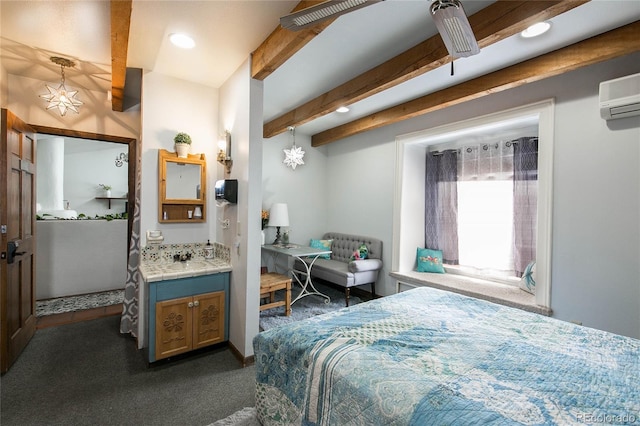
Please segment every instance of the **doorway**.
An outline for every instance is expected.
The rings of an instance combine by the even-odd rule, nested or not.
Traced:
[[[31,125],[37,134],[66,137],[96,141],[110,142],[125,145],[128,158],[127,168],[128,180],[127,211],[128,222],[127,231],[127,242],[131,239],[135,201],[136,172],[135,167],[137,163],[138,153],[137,140],[133,138],[127,138],[123,137],[85,132],[43,126]]]
[[[39,166],[38,171],[47,170],[47,177],[37,175],[39,187],[43,179],[49,187],[52,180],[64,180],[64,202],[57,200],[58,206],[65,210],[55,212],[69,214],[82,220],[43,220],[58,217],[57,213],[50,214],[51,202],[38,195],[38,201],[48,202],[40,206],[38,239],[37,307],[41,314],[45,311],[56,315],[38,316],[38,328],[85,319],[93,312],[96,316],[114,315],[123,310],[117,299],[121,297],[127,278],[128,249],[131,238],[135,201],[137,148],[135,139],[33,126],[38,134],[38,151],[46,147],[45,152],[53,157],[50,147],[62,143],[64,160],[58,167],[65,169],[64,178],[60,176],[49,179],[51,171]],[[66,312],[85,308],[95,308],[90,311]],[[112,187],[108,194],[106,188],[100,188],[99,184]],[[85,276],[93,276],[91,281],[84,280]],[[116,289],[112,288],[115,282],[121,285]],[[75,268],[70,268],[69,263],[76,264]],[[59,199],[63,198],[61,188]]]

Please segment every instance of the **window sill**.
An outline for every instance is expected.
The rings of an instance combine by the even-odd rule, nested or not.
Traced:
[[[453,274],[424,273],[424,272],[410,271],[406,272],[391,272],[389,276],[397,280],[397,292],[401,283],[412,287],[421,286],[426,286],[449,291],[528,311],[551,317],[552,309],[536,304],[535,295],[530,294],[514,286]]]
[[[513,286],[518,287],[520,283],[520,279],[515,277],[511,277],[485,276],[479,274],[475,274],[466,270],[458,265],[452,265],[444,264],[443,267],[447,273],[453,274],[464,277],[478,279],[478,280],[490,283],[494,283]]]

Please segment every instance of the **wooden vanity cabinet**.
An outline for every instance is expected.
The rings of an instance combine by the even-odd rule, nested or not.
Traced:
[[[229,272],[209,275],[149,283],[149,325],[148,329],[149,355],[149,363],[228,340]]]

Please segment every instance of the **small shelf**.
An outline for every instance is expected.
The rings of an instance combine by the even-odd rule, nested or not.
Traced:
[[[195,208],[198,207],[204,212],[204,204],[193,204],[189,201],[184,204],[174,203],[162,203],[163,212],[157,221],[160,223],[176,223],[180,222],[185,223],[199,223],[206,222],[203,212],[202,217],[196,217],[188,218],[188,212],[190,211],[194,212]],[[164,219],[164,214],[166,211],[168,219]]]
[[[111,201],[114,200],[121,200],[126,201],[129,199],[126,197],[95,197],[96,200],[108,200],[108,208],[111,209]]]

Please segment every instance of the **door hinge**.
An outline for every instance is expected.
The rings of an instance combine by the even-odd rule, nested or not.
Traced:
[[[7,232],[7,225],[3,225],[5,224],[1,225],[0,226],[0,233],[2,234],[6,234]]]

